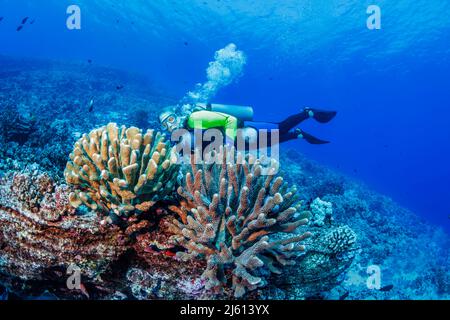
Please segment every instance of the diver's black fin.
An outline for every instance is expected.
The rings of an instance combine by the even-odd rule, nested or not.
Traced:
[[[313,118],[320,123],[327,123],[329,122],[336,116],[337,112],[335,111],[330,111],[315,109],[308,109],[313,112]]]
[[[323,144],[327,144],[331,142],[323,140],[322,140],[309,134],[302,130],[299,130],[299,133],[298,138],[301,138],[307,141],[308,143],[318,145]]]

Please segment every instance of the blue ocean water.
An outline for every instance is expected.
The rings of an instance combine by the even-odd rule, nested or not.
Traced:
[[[338,110],[338,117],[326,126],[308,122],[302,127],[307,131],[333,142],[325,146],[311,146],[302,141],[290,142],[284,146],[295,148],[310,158],[360,180],[432,222],[450,230],[450,89],[450,34],[450,1],[435,0],[361,1],[357,0],[323,1],[306,0],[262,1],[230,0],[157,0],[153,1],[61,0],[0,0],[0,55],[83,61],[90,59],[96,64],[142,73],[172,95],[181,97],[205,78],[205,70],[215,51],[233,42],[247,54],[247,62],[242,77],[236,82],[222,89],[215,98],[216,102],[254,106],[257,120],[278,121],[306,106]],[[68,30],[66,26],[66,8],[74,3],[81,8],[82,30]],[[381,30],[368,30],[366,8],[373,3],[382,8]],[[36,21],[17,32],[16,28],[26,15]]]

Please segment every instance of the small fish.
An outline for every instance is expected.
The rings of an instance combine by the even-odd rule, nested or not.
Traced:
[[[23,26],[21,25],[17,27],[16,31],[18,32],[22,30],[23,28]]]
[[[28,21],[29,17],[25,17],[22,21],[22,24],[24,24]]]
[[[176,255],[177,254],[169,250],[165,250],[163,254],[166,256],[171,257],[175,257]]]
[[[5,17],[0,17],[0,23],[4,18]]]
[[[119,85],[115,88],[118,90],[120,90],[124,88],[124,86],[123,85]]]
[[[94,108],[94,100],[92,99],[89,104],[88,112],[92,112]]]
[[[86,61],[90,64],[93,62],[91,61],[93,60],[89,59]]]
[[[30,25],[34,24],[35,20],[34,18],[31,22],[30,20]]]
[[[391,290],[391,288],[392,290],[394,286],[391,284],[392,285],[388,285],[380,288],[379,291],[387,292]]]
[[[345,300],[349,295],[349,291],[346,292],[342,295],[340,296],[339,300]]]
[[[185,46],[188,46],[189,44],[186,40],[184,43]]]

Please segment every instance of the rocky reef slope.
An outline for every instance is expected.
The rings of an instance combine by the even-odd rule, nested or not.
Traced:
[[[348,226],[357,234],[359,251],[353,264],[340,279],[339,285],[329,292],[323,293],[321,297],[329,299],[338,299],[344,297],[348,299],[448,299],[450,295],[450,237],[444,230],[430,224],[412,212],[398,205],[390,198],[372,191],[361,182],[351,180],[308,159],[294,151],[289,151],[284,159],[283,168],[291,179],[304,186],[303,193],[306,198],[313,199],[317,197],[331,204],[333,220]],[[371,272],[371,266],[379,267],[381,291],[367,288],[367,281]]]
[[[447,234],[423,221],[388,198],[372,192],[360,183],[352,181],[305,158],[297,152],[285,150],[280,164],[282,180],[260,180],[257,167],[248,170],[255,178],[241,177],[241,168],[212,171],[218,180],[226,178],[227,188],[236,191],[235,201],[229,193],[226,207],[220,185],[207,187],[195,182],[209,180],[205,171],[195,167],[182,171],[181,189],[169,196],[172,185],[148,183],[159,179],[167,150],[159,143],[146,152],[145,132],[124,129],[118,157],[101,153],[101,145],[109,136],[99,129],[87,139],[82,135],[113,121],[128,127],[158,128],[154,121],[159,108],[177,100],[154,90],[144,79],[117,71],[94,67],[91,63],[69,65],[55,62],[21,61],[1,57],[0,91],[0,283],[4,297],[23,298],[33,297],[83,299],[163,299],[185,298],[194,299],[242,297],[260,299],[443,299],[450,297],[450,241]],[[82,270],[80,290],[69,290],[67,269],[74,265]],[[140,199],[140,189],[152,186],[169,188],[160,199],[153,191]],[[371,290],[366,284],[374,267],[380,273],[380,287]],[[75,158],[83,154],[82,150],[91,152],[93,162]],[[63,172],[71,152],[70,179]],[[94,173],[96,166],[109,169],[97,177]],[[260,190],[261,195],[249,196],[249,190]],[[126,163],[117,163],[111,158],[127,158]],[[227,218],[227,229],[221,229],[221,220]],[[258,212],[258,196],[265,199]],[[136,159],[146,166],[139,170]],[[283,185],[299,187],[297,191]],[[164,181],[173,180],[171,173]],[[106,130],[120,130],[109,126]]]

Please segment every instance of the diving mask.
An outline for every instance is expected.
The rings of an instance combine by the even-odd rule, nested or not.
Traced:
[[[162,113],[159,118],[160,120],[161,125],[170,132],[179,127],[179,120],[176,114],[172,113],[174,112],[167,111]]]

